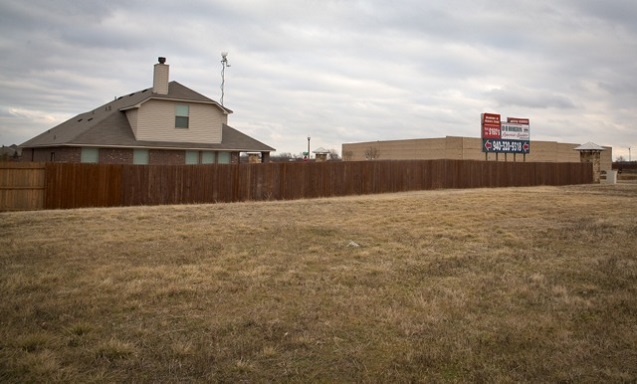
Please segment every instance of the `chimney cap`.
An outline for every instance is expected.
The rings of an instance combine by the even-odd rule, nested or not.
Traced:
[[[158,60],[160,64],[164,64],[166,60],[166,58],[164,57],[158,57]]]

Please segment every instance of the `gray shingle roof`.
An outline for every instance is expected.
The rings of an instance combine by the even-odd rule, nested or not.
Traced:
[[[325,149],[326,148],[320,147],[311,152],[318,154],[326,154],[330,153],[330,151]]]
[[[187,101],[191,103],[200,103],[213,105],[221,110],[225,114],[233,113],[230,109],[223,107],[217,102],[186,87],[175,81],[170,81],[168,94],[164,95],[154,94],[151,89],[146,89],[120,97],[91,111],[80,114],[23,143],[19,147],[84,146],[116,147],[157,148],[170,149],[174,148],[185,149],[207,149],[243,151],[275,151],[273,148],[224,124],[222,128],[222,143],[218,144],[142,141],[136,140],[124,111],[135,108],[152,99],[157,99]]]
[[[581,145],[575,148],[574,149],[574,150],[583,151],[602,151],[606,149],[592,142],[588,142],[586,143]]]

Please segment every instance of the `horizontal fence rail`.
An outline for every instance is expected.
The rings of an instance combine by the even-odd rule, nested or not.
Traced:
[[[584,184],[593,182],[592,164],[582,163],[541,163],[495,162],[464,160],[388,160],[343,162],[187,165],[178,166],[47,163],[9,163],[0,176],[0,210],[66,209],[70,208],[205,203],[295,199],[439,189]]]

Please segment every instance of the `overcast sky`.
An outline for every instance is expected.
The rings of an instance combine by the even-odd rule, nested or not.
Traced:
[[[231,126],[283,152],[299,153],[307,149],[307,137],[311,136],[311,147],[341,150],[341,144],[350,142],[454,136],[480,137],[480,113],[491,112],[506,116],[531,118],[531,140],[549,140],[581,144],[589,141],[613,147],[613,158],[627,155],[630,146],[633,159],[637,159],[637,0],[431,0],[288,0],[101,1],[57,0],[0,0],[0,145],[19,144],[68,119],[121,96],[152,86],[152,70],[158,56],[166,56],[171,78],[217,101],[221,96],[221,51],[227,51],[231,67],[226,70],[224,105],[235,112],[228,117]]]

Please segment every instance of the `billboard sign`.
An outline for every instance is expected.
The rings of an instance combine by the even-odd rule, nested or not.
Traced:
[[[524,124],[505,122],[501,122],[501,139],[514,140],[523,140],[530,141],[530,127],[528,124]]]
[[[507,117],[507,122],[510,123],[521,124],[526,125],[530,125],[530,120],[527,118],[523,118]]]
[[[502,153],[515,153],[528,154],[530,151],[530,141],[526,140],[502,140],[483,139],[483,152]]]
[[[501,136],[501,128],[500,115],[491,113],[484,113],[481,115],[482,135],[482,139],[499,139]]]
[[[481,135],[483,142],[482,151],[489,153],[519,153],[526,154],[530,152],[530,119],[526,118],[508,117],[506,122],[502,122],[499,114],[489,113],[483,113],[481,116]]]

